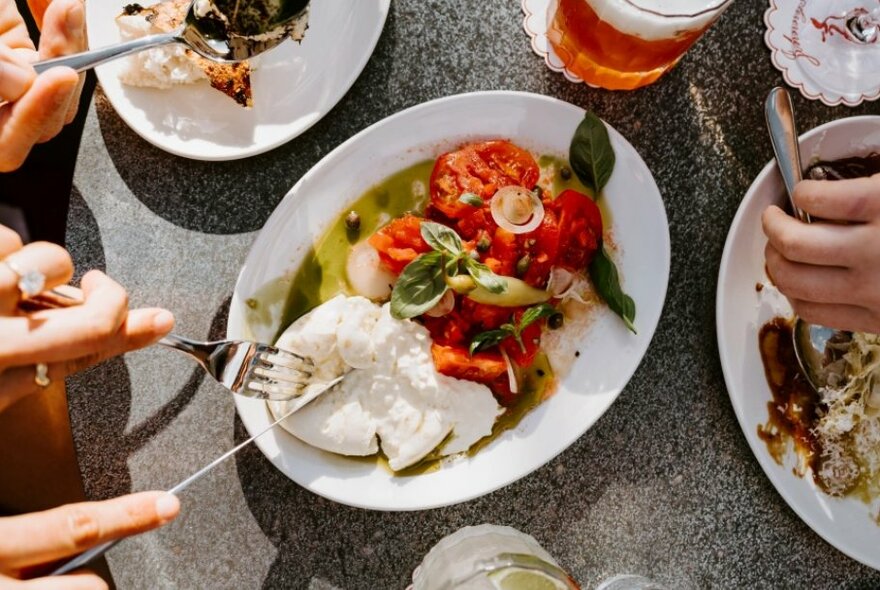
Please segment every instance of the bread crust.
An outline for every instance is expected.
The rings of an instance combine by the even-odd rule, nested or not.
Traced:
[[[215,62],[199,55],[188,48],[185,53],[187,58],[205,73],[212,87],[224,93],[244,108],[252,108],[253,102],[250,76],[251,68],[247,61],[229,64]],[[185,18],[192,0],[168,0],[146,7],[136,4],[126,5],[122,14],[127,16],[136,15],[143,16],[157,32],[170,32],[179,29]]]

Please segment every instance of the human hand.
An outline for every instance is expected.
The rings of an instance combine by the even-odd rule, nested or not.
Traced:
[[[0,377],[0,412],[23,396],[41,389],[35,380],[35,366],[39,363],[47,364],[49,381],[60,381],[66,376],[113,356],[152,344],[172,330],[174,319],[169,311],[154,308],[129,311],[127,294],[121,286],[99,271],[92,271],[85,275],[81,285],[85,300],[81,305],[60,309],[49,309],[23,314],[18,307],[22,297],[18,287],[19,275],[6,264],[0,262]],[[66,284],[74,274],[71,259],[64,249],[54,244],[39,242],[22,247],[18,234],[0,224],[0,261],[6,260],[22,271],[37,270],[46,276],[45,290]]]
[[[79,571],[66,576],[36,578],[23,581],[19,579],[31,577],[35,572],[46,573],[55,561],[77,554],[108,541],[154,529],[174,519],[180,510],[179,501],[174,495],[163,492],[143,492],[100,502],[90,502],[67,505],[51,510],[0,519],[0,590],[77,590],[107,589],[107,584],[94,573]]]
[[[771,206],[763,214],[763,227],[769,241],[765,251],[767,270],[773,282],[788,298],[798,316],[808,322],[843,330],[880,333],[880,173],[871,177],[834,181],[804,180],[796,186],[793,197],[796,205],[813,217],[814,223],[807,224],[787,215],[779,207]]]
[[[14,0],[0,0],[0,103],[7,101],[0,109],[0,172],[7,172],[19,168],[35,144],[47,141],[59,133],[63,127],[75,118],[84,78],[69,68],[57,67],[37,76],[30,63],[67,54],[84,51],[86,47],[84,11],[82,0],[53,0],[45,12],[39,50],[35,48]]]

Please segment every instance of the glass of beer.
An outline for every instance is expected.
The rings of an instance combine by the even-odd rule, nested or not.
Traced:
[[[548,14],[548,38],[557,54],[569,70],[590,84],[612,90],[628,90],[651,84],[676,64],[688,49],[728,6],[732,0],[552,0]]]

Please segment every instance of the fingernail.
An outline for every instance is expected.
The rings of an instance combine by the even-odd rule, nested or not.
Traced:
[[[69,8],[66,15],[66,22],[67,30],[77,36],[82,36],[84,32],[84,11],[82,3],[77,0],[74,5]]]
[[[174,318],[170,311],[162,310],[155,315],[153,319],[153,327],[155,331],[164,333],[170,331],[174,326]]]
[[[179,500],[175,495],[166,493],[159,497],[156,501],[155,507],[157,516],[163,521],[167,521],[172,519],[178,514],[180,506]]]

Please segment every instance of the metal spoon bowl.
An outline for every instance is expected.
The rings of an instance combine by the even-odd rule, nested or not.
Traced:
[[[810,216],[795,205],[793,198],[794,187],[802,178],[802,168],[799,150],[798,137],[790,95],[784,88],[776,87],[770,91],[765,103],[765,116],[772,145],[789,200],[795,215],[804,223],[811,223]],[[810,324],[796,317],[793,332],[793,344],[800,371],[813,388],[817,390],[823,385],[822,372],[827,357],[828,342],[847,333],[822,326]]]
[[[57,66],[67,66],[78,72],[86,71],[106,62],[151,48],[174,43],[185,45],[204,58],[223,63],[241,62],[275,47],[287,38],[292,30],[289,25],[301,16],[308,5],[308,0],[281,0],[275,18],[267,19],[266,29],[255,35],[245,36],[232,34],[218,26],[215,18],[196,15],[196,1],[190,4],[183,26],[174,32],[152,35],[106,47],[38,62],[33,67],[38,74]]]

